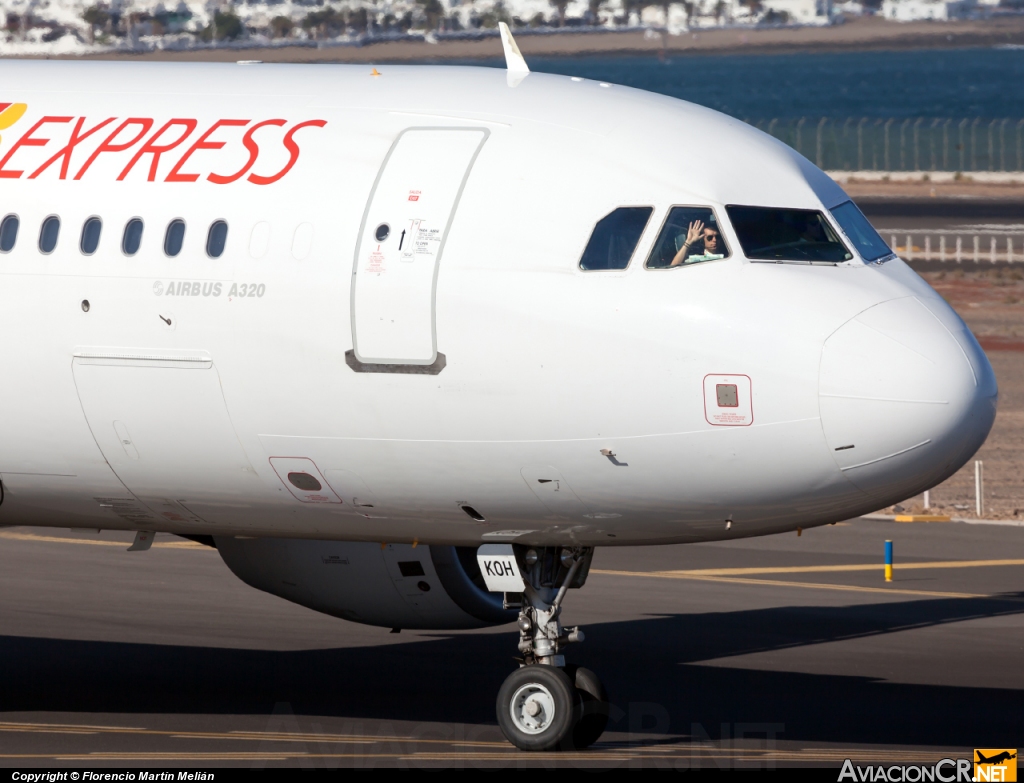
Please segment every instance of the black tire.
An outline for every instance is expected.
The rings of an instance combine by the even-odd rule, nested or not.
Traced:
[[[573,681],[581,704],[579,717],[571,735],[571,749],[585,750],[599,740],[607,727],[610,711],[609,698],[603,685],[595,673],[583,667],[568,664],[565,668],[566,673]]]
[[[497,702],[497,716],[499,725],[506,738],[517,748],[527,751],[543,751],[556,749],[564,745],[571,735],[579,714],[577,693],[568,675],[562,670],[552,666],[537,664],[520,668],[509,675],[499,691]],[[530,704],[541,711],[535,716],[529,716]]]

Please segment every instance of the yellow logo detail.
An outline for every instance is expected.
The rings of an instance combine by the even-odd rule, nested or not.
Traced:
[[[974,749],[974,773],[973,780],[979,783],[1009,783],[1017,781],[1017,749]]]
[[[0,103],[0,130],[4,130],[10,127],[15,123],[23,116],[27,109],[27,104],[21,103]]]

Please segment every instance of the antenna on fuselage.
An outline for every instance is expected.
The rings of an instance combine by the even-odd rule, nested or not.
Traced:
[[[515,41],[507,24],[500,21],[499,29],[506,62],[508,81],[509,87],[516,87],[530,72],[519,48]]]

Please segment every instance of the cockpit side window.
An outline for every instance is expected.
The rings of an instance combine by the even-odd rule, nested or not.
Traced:
[[[714,211],[707,207],[679,206],[672,208],[645,266],[651,269],[663,269],[728,258],[729,252]]]
[[[894,255],[893,252],[859,209],[852,201],[848,201],[830,210],[833,216],[843,232],[852,243],[866,262],[872,262]]]
[[[727,205],[726,210],[747,259],[777,262],[838,263],[854,258],[821,212],[814,210]]]
[[[584,270],[621,270],[627,267],[653,211],[652,207],[621,207],[613,211],[600,220],[595,227],[580,261],[580,268]]]

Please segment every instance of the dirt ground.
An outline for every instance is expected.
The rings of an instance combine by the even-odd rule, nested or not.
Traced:
[[[990,436],[975,458],[983,461],[984,477],[984,519],[1024,519],[1024,269],[1004,268],[983,271],[926,272],[921,275],[954,307],[975,334],[990,359],[998,380],[1000,397],[996,421]],[[931,507],[953,516],[969,518],[976,517],[974,493],[974,464],[973,459],[951,478],[931,491]],[[923,509],[923,498],[919,496],[901,504],[904,510],[920,513]]]
[[[854,199],[859,201],[863,199],[890,201],[899,201],[903,200],[947,202],[974,201],[988,201],[1019,205],[1024,219],[1024,186],[1019,182],[992,182],[972,180],[971,175],[966,175],[959,181],[933,181],[921,178],[915,181],[860,180],[855,177],[841,179],[840,183],[845,191]]]

